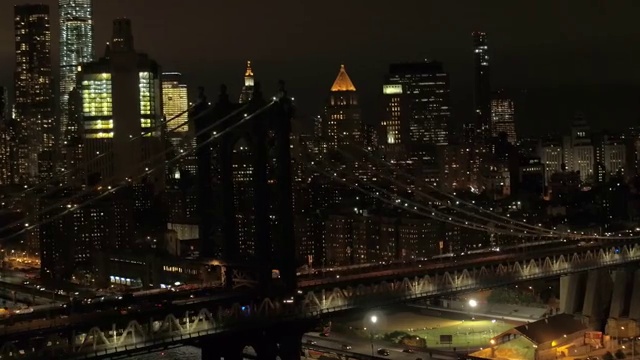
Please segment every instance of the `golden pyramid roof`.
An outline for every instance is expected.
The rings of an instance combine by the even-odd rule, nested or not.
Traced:
[[[247,66],[245,74],[245,77],[253,76],[254,75],[252,71],[251,65],[251,61],[247,61]]]
[[[348,75],[343,64],[341,67],[337,77],[332,86],[331,89],[332,92],[347,91],[356,91],[356,89]]]

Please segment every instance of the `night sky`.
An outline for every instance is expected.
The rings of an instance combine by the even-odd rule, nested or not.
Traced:
[[[287,80],[290,93],[298,99],[300,118],[318,113],[341,64],[346,64],[348,72],[361,94],[367,122],[377,123],[377,102],[388,62],[428,59],[442,60],[451,76],[455,121],[462,122],[471,114],[472,74],[471,31],[480,30],[489,33],[493,86],[527,91],[519,91],[518,132],[538,134],[550,130],[539,125],[568,124],[573,113],[581,110],[597,128],[607,124],[616,129],[638,122],[640,103],[640,27],[634,23],[640,10],[640,0],[597,1],[593,0],[485,0],[410,0],[388,1],[338,0],[214,1],[210,0],[94,0],[97,55],[102,55],[105,43],[110,36],[112,19],[126,16],[133,21],[136,48],[149,54],[163,66],[164,71],[181,71],[194,91],[197,85],[205,85],[209,97],[215,97],[219,83],[227,83],[235,96],[241,86],[245,60],[252,60],[257,78],[262,82],[265,93],[275,91],[277,79]],[[13,62],[13,5],[28,2],[19,0],[0,0],[0,84],[11,85]],[[57,0],[40,0],[51,5],[53,16],[54,64],[57,64]]]

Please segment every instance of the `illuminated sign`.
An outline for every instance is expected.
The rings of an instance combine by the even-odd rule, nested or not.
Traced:
[[[403,92],[402,85],[383,85],[383,94],[388,95],[398,94],[402,94]]]

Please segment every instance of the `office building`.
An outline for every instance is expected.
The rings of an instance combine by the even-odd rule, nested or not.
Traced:
[[[251,100],[254,88],[254,75],[251,66],[251,61],[247,61],[247,66],[244,77],[244,82],[239,99],[239,103],[243,104],[247,103]]]
[[[41,276],[45,279],[70,280],[76,270],[93,271],[98,253],[105,251],[121,251],[127,249],[131,245],[135,229],[133,220],[132,205],[133,199],[130,188],[124,188],[112,193],[107,193],[108,189],[104,188],[91,193],[79,194],[80,189],[60,188],[57,192],[46,195],[39,200],[38,221],[43,223],[39,228],[39,244],[41,263]],[[80,207],[71,212],[67,211],[91,199],[93,199],[88,205]],[[49,209],[46,213],[43,209]]]
[[[20,5],[15,7],[14,23],[15,27],[15,41],[16,63],[14,91],[15,109],[15,118],[18,128],[18,179],[23,182],[35,181],[39,178],[46,178],[51,176],[53,172],[54,153],[57,131],[54,125],[51,48],[51,40],[49,10],[48,5]]]
[[[362,146],[362,132],[361,111],[357,93],[354,85],[347,73],[344,65],[341,65],[339,72],[330,90],[330,94],[325,107],[325,115],[322,124],[321,132],[324,139],[327,150],[333,150],[339,147],[344,147],[350,145]]]
[[[487,35],[483,32],[475,32],[472,34],[473,40],[474,62],[474,99],[476,143],[481,144],[487,144],[491,137],[491,97],[490,68],[487,39]]]
[[[0,87],[0,121],[3,121],[7,119],[11,116],[10,111],[9,98],[8,91],[7,87],[1,86]]]
[[[562,145],[560,142],[549,141],[545,141],[540,144],[538,152],[541,162],[544,166],[545,181],[545,185],[550,185],[551,175],[562,172],[564,167],[566,166],[564,162],[564,153]]]
[[[494,95],[491,101],[491,134],[494,138],[499,137],[500,134],[505,134],[508,142],[515,145],[517,139],[515,125],[515,117],[514,119],[515,112],[513,100],[506,96],[501,92],[494,94]]]
[[[162,76],[163,113],[167,121],[166,126],[166,133],[188,133],[188,100],[187,85],[182,82],[182,74],[173,72],[171,73],[163,73]]]
[[[79,65],[92,61],[94,56],[93,37],[92,0],[59,0],[60,42],[59,118],[60,124],[60,133],[63,138],[62,145],[70,141],[70,137],[76,137],[78,123],[69,119],[69,99],[70,93],[76,85],[76,76]]]
[[[88,163],[86,171],[88,182],[110,184],[129,179],[134,183],[142,181],[144,175],[145,181],[162,187],[164,176],[161,134],[162,101],[160,68],[158,64],[147,55],[135,52],[131,23],[129,19],[116,19],[114,23],[112,42],[107,46],[104,56],[95,62],[84,64],[78,75],[78,87],[81,93],[81,108],[82,130],[84,141],[84,158]]]
[[[178,72],[162,73],[162,99],[163,113],[165,120],[165,134],[167,139],[174,146],[178,146],[184,140],[187,135],[189,130],[188,123],[188,114],[187,110],[189,106],[188,99],[187,85],[182,82],[182,75]]]
[[[608,180],[613,176],[618,175],[625,175],[627,172],[627,152],[628,147],[624,137],[603,134],[594,139],[595,166],[594,173],[596,182],[604,182]]]
[[[563,158],[567,171],[575,172],[579,173],[581,182],[590,183],[594,181],[595,158],[594,145],[592,141],[592,136],[590,127],[582,115],[577,115],[574,120],[571,129],[571,135],[563,137],[563,147],[564,153]]]
[[[385,112],[381,123],[382,139],[382,145],[388,149],[402,145],[403,149],[415,153],[420,153],[426,147],[432,149],[432,155],[435,154],[435,146],[449,144],[449,130],[451,118],[449,76],[444,70],[442,63],[433,61],[425,61],[414,63],[394,64],[390,65],[383,89]]]

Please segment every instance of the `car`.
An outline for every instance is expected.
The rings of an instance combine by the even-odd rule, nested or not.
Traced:
[[[388,356],[390,355],[389,350],[382,348],[381,348],[377,350],[377,352],[379,355]]]
[[[345,344],[344,344],[341,346],[342,350],[351,350],[352,348],[352,346]]]
[[[311,345],[317,345],[316,341],[309,339],[307,341],[306,339],[306,344]]]
[[[412,353],[416,352],[412,349],[410,349],[406,348],[408,349],[403,349],[403,352],[406,353]]]

